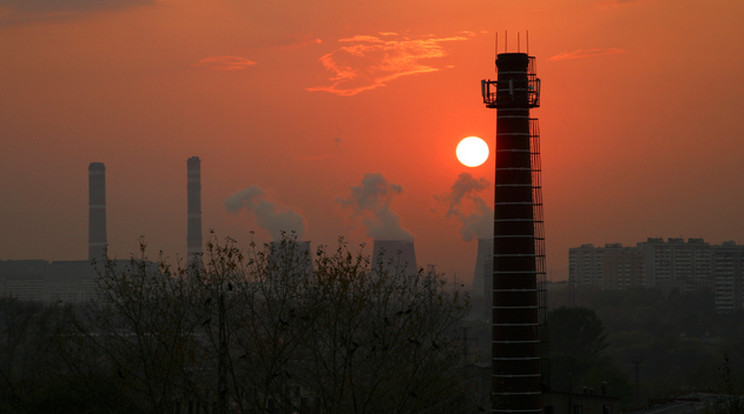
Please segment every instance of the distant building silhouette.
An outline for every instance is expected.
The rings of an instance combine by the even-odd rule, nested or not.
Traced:
[[[609,243],[602,247],[596,247],[592,244],[584,244],[577,248],[569,248],[569,282],[574,286],[593,286],[605,289],[622,289],[646,286],[645,273],[645,262],[643,252],[635,247],[625,247],[618,243]]]
[[[95,282],[98,276],[96,269],[87,260],[69,261],[19,260],[0,261],[0,297],[12,296],[21,300],[51,302],[63,302],[74,303],[93,299],[95,295]]]
[[[744,309],[744,246],[738,245],[732,241],[727,241],[721,245],[712,247],[712,263],[713,271],[715,307],[717,312],[722,313],[726,313]]]
[[[649,238],[644,242],[638,242],[635,247],[625,247],[618,243],[607,244],[603,247],[596,247],[591,244],[584,244],[577,248],[569,248],[569,282],[574,286],[592,286],[608,289],[620,289],[638,287],[656,287],[666,291],[675,290],[682,292],[691,292],[711,289],[713,284],[711,261],[711,245],[698,238],[691,238],[686,242],[680,238],[671,238],[666,241],[661,238]]]
[[[569,283],[575,286],[593,286],[602,287],[602,277],[603,273],[602,260],[605,250],[601,248],[596,247],[592,244],[583,244],[579,247],[569,249]]]
[[[669,238],[667,242],[660,238],[648,238],[646,242],[637,243],[637,248],[644,252],[645,260],[645,277],[648,286],[657,287],[663,290],[678,290],[684,292],[698,291],[712,288],[711,259],[711,246],[700,238],[691,238],[686,242],[681,238]]]
[[[663,291],[695,292],[712,291],[715,297],[715,307],[718,312],[728,312],[744,308],[744,247],[731,241],[726,242],[721,245],[711,245],[700,238],[691,238],[686,241],[680,238],[649,238],[645,241],[637,243],[635,247],[625,247],[618,243],[607,244],[603,247],[596,247],[591,244],[583,244],[579,247],[569,248],[569,285],[574,286],[591,286],[610,290],[642,287],[657,288]]]
[[[605,248],[605,252],[602,256],[602,288],[610,290],[625,289],[645,286],[644,271],[645,262],[643,252],[636,248],[628,247],[622,247],[619,243]]]
[[[42,260],[6,260],[0,262],[0,296],[12,296],[22,300],[45,300],[46,296],[44,283],[44,279],[47,273],[49,262]]]

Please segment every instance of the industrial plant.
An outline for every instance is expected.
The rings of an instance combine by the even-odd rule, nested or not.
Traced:
[[[0,260],[0,297],[11,296],[23,300],[74,303],[86,301],[95,298],[95,282],[109,258],[107,254],[106,189],[105,165],[99,162],[91,162],[88,167],[89,199],[88,260],[57,261],[35,260]],[[189,265],[201,258],[202,247],[200,161],[198,157],[192,157],[187,160],[187,244],[186,249]],[[117,260],[114,262],[123,266],[128,260]]]
[[[106,171],[104,163],[94,162],[88,166],[89,202],[88,260],[60,261],[32,260],[0,260],[0,296],[11,296],[23,300],[76,303],[92,299],[95,295],[95,282],[109,258],[107,252],[106,193]],[[201,159],[194,155],[187,160],[186,183],[187,220],[186,257],[188,266],[199,265],[203,251],[201,196]],[[408,238],[399,240],[374,238],[372,262],[378,264],[378,269],[386,271],[404,271],[408,274],[416,274],[418,270],[413,240]],[[275,240],[270,243],[273,261],[278,262],[289,257],[303,268],[312,271],[311,241],[300,241],[294,246],[287,247]],[[271,233],[276,235],[292,229],[272,229]],[[117,260],[123,265],[127,260]]]

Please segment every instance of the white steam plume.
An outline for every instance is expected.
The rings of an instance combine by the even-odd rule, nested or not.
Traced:
[[[297,238],[301,240],[305,230],[302,217],[297,213],[266,199],[264,191],[257,186],[253,185],[246,189],[235,193],[227,197],[225,201],[225,206],[228,211],[234,214],[238,213],[240,209],[244,208],[257,217],[257,224],[268,232],[274,241],[280,241],[282,237],[282,232],[294,232],[297,236]]]
[[[492,237],[493,233],[493,209],[480,197],[476,195],[489,187],[489,183],[485,178],[476,179],[470,173],[464,172],[459,175],[448,194],[435,198],[448,204],[448,208],[447,217],[453,216],[462,222],[460,233],[464,241],[469,241],[474,238],[485,239]]]
[[[389,183],[380,173],[366,173],[360,185],[351,187],[351,195],[347,198],[338,200],[342,205],[353,210],[353,215],[361,217],[364,225],[367,229],[367,235],[376,240],[413,240],[412,234],[401,227],[399,216],[391,210],[389,204],[393,196],[403,193],[401,185]]]

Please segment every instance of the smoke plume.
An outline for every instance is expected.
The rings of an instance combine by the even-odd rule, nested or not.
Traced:
[[[282,237],[282,232],[294,232],[301,241],[305,229],[302,217],[297,213],[266,199],[264,191],[257,186],[253,185],[244,190],[235,193],[227,197],[225,204],[226,210],[236,215],[243,208],[256,216],[258,225],[269,233],[274,241],[279,241]]]
[[[401,185],[389,183],[380,173],[366,173],[360,185],[351,187],[351,194],[348,198],[337,200],[344,206],[353,210],[353,215],[362,218],[363,223],[367,229],[367,235],[376,240],[413,240],[412,234],[401,227],[399,216],[391,210],[389,205],[392,197],[403,192]]]
[[[451,187],[450,192],[440,197],[434,197],[447,203],[448,207],[447,217],[453,216],[462,222],[460,233],[464,241],[469,241],[474,238],[485,239],[492,237],[493,225],[493,210],[477,193],[481,192],[489,187],[489,183],[485,178],[476,179],[469,173],[465,172],[460,174],[455,182]]]

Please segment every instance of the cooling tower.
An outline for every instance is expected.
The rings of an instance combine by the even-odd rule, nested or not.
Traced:
[[[491,300],[493,265],[493,239],[478,239],[477,252],[474,276],[473,281],[473,292],[474,306],[473,310],[477,315],[478,319],[485,321],[491,321]]]
[[[191,265],[200,260],[202,249],[202,234],[201,211],[201,188],[200,159],[195,156],[187,159],[187,262]]]
[[[539,169],[539,150],[533,141],[534,124],[530,118],[530,108],[539,106],[539,80],[534,73],[534,58],[524,53],[503,53],[497,55],[498,81],[482,81],[483,98],[488,108],[497,108],[494,220],[492,314],[492,378],[491,407],[492,413],[542,413],[542,392],[543,384],[541,364],[540,327],[540,304],[538,290],[538,273],[545,271],[537,264],[544,263],[544,254],[537,251],[536,222],[542,220],[535,215],[537,205],[541,202],[536,195],[535,188],[539,186]],[[491,90],[492,85],[497,88],[494,94]]]
[[[407,274],[416,274],[418,270],[415,253],[413,240],[374,240],[372,259],[372,270],[377,269],[381,266],[382,270],[393,273],[403,271]]]
[[[97,261],[99,262],[106,259],[107,238],[106,227],[106,209],[105,202],[106,198],[105,189],[105,167],[103,163],[95,162],[89,164],[89,234],[88,259]]]

